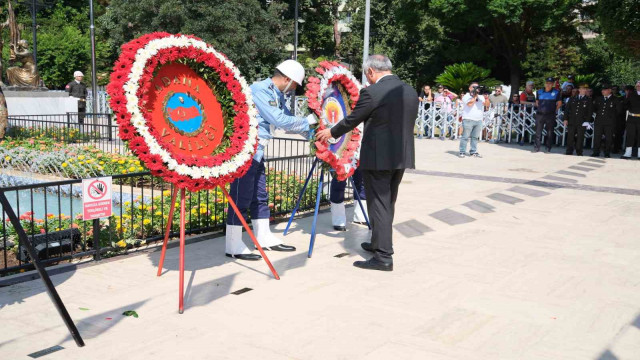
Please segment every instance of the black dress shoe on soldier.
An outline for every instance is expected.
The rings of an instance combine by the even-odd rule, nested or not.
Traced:
[[[354,266],[359,268],[371,270],[388,271],[393,271],[393,263],[391,263],[387,264],[374,258],[372,258],[366,261],[358,261],[354,262]]]
[[[231,258],[248,261],[257,261],[262,259],[261,255],[255,254],[232,254],[226,253],[225,255],[230,258]]]
[[[373,250],[371,243],[363,242],[362,244],[361,242],[361,247],[366,251],[370,252],[374,252],[374,248]]]
[[[595,152],[593,153],[592,153],[591,157],[599,157],[600,155],[600,153],[599,152]]]
[[[604,157],[607,158],[611,158],[610,154],[605,154]]]
[[[279,245],[267,247],[263,247],[263,250],[267,250],[283,252],[292,252],[296,250],[297,249],[293,246],[291,246],[283,244],[279,244]]]
[[[345,226],[341,226],[335,225],[333,226],[334,230],[341,231],[346,231],[346,227]]]

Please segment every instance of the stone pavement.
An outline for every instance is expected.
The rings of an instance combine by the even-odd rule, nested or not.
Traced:
[[[114,259],[51,277],[85,340],[87,346],[77,349],[38,280],[0,288],[0,359],[29,359],[27,355],[58,344],[64,348],[41,359],[173,359],[177,356],[195,359],[618,359],[640,359],[640,160],[595,159],[529,152],[530,147],[479,144],[483,159],[457,158],[457,141],[417,140],[417,169],[407,173],[400,188],[395,221],[395,271],[390,273],[366,271],[354,268],[351,262],[367,257],[358,244],[369,239],[367,227],[352,224],[346,233],[332,231],[328,212],[321,213],[313,258],[306,258],[311,216],[297,220],[286,242],[298,246],[296,253],[268,253],[282,279],[274,280],[263,262],[235,262],[224,257],[224,239],[219,237],[187,245],[186,306],[184,315],[177,314],[177,248],[169,249],[164,276],[156,278],[158,251]],[[124,310],[136,310],[140,318],[121,316]],[[282,232],[285,223],[274,225],[274,231]]]

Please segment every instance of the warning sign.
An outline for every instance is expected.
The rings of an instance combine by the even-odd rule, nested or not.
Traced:
[[[112,215],[112,177],[100,177],[102,178],[83,179],[82,185],[83,187],[82,197],[83,201],[83,220],[91,220],[109,217]]]

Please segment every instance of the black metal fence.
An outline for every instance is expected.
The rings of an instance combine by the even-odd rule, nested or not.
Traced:
[[[81,258],[97,258],[122,253],[129,249],[162,239],[169,213],[172,185],[152,176],[147,172],[113,175],[113,216],[93,223],[81,220],[81,179],[76,179],[1,188],[7,197],[44,264],[50,265]],[[277,138],[266,148],[267,184],[272,217],[284,217],[292,211],[312,164],[307,140]],[[221,191],[217,189],[188,194],[187,202],[187,233],[192,234],[223,230],[228,205]],[[19,246],[14,226],[8,220],[4,208],[0,208],[4,219],[0,225],[0,276],[33,269],[31,262],[25,250]],[[300,206],[301,211],[314,209],[320,171],[316,169]],[[330,178],[328,174],[324,180],[322,201],[324,205],[328,200]],[[178,236],[178,211],[174,215],[172,236]],[[352,195],[351,187],[347,187],[346,197],[350,199]]]
[[[129,151],[125,144],[118,136],[118,127],[111,114],[105,113],[68,113],[64,114],[40,115],[17,115],[9,116],[6,136],[17,138],[45,138],[71,144],[79,144],[90,145],[109,153],[129,154]]]

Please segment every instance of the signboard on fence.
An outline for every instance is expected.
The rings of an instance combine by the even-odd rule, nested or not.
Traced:
[[[82,184],[83,216],[83,220],[93,220],[112,216],[112,177],[100,177],[102,178],[83,179]]]

